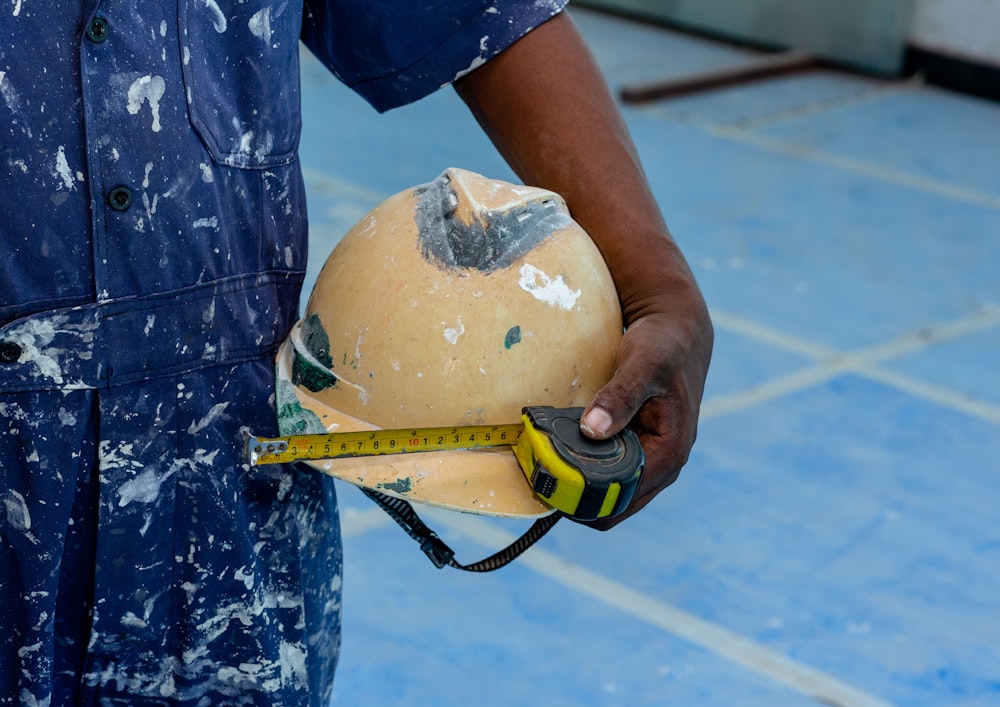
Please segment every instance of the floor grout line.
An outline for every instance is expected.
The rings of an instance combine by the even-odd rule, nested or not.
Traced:
[[[916,189],[943,197],[1000,211],[1000,196],[975,189],[957,186],[943,181],[921,177],[902,171],[884,168],[871,163],[842,156],[803,145],[767,136],[755,130],[761,127],[766,127],[787,119],[826,111],[871,100],[888,94],[911,91],[923,85],[922,78],[914,78],[843,97],[784,111],[752,120],[730,123],[718,123],[692,117],[680,111],[664,107],[640,109],[654,117],[693,126],[714,136],[758,147],[773,152],[837,168],[851,173],[874,178],[889,183]]]
[[[1000,306],[988,304],[975,311],[951,321],[934,324],[904,334],[896,338],[849,355],[861,365],[873,364],[883,360],[894,358],[928,348],[936,344],[956,339],[968,334],[991,328],[1000,324]]]
[[[768,150],[777,153],[831,167],[855,174],[877,179],[884,182],[914,189],[952,200],[1000,211],[1000,196],[970,188],[956,186],[947,182],[920,177],[909,173],[877,166],[863,161],[837,155],[817,149],[773,138],[748,130],[723,126],[707,126],[708,132],[715,136]]]
[[[859,372],[866,377],[917,397],[983,420],[1000,426],[1000,406],[978,400],[952,390],[921,381],[899,373],[878,368],[871,368]]]
[[[660,602],[649,596],[563,559],[552,553],[535,546],[518,559],[518,563],[583,595],[601,602],[752,671],[820,702],[846,707],[892,707],[889,703],[752,640],[676,607]],[[482,545],[493,548],[507,546],[515,537],[481,519],[462,514],[433,512],[434,520]]]
[[[816,386],[845,372],[846,367],[820,364],[800,369],[790,374],[775,377],[757,385],[730,394],[714,396],[702,402],[699,419],[703,422],[728,414],[739,412],[782,397]]]
[[[817,363],[784,375],[777,376],[752,387],[727,395],[715,396],[703,402],[700,419],[705,420],[746,409],[777,398],[812,387],[845,373],[854,373],[882,383],[914,396],[992,423],[1000,422],[1000,406],[975,399],[950,389],[877,367],[878,363],[927,349],[935,344],[955,339],[965,335],[1000,325],[1000,306],[989,304],[972,313],[952,321],[926,327],[902,335],[892,340],[851,353],[840,353],[756,323],[740,316],[714,310],[710,313],[716,326],[754,339],[783,350],[819,359]]]
[[[710,313],[713,324],[718,328],[745,336],[781,349],[815,359],[819,359],[839,355],[838,351],[800,338],[772,328],[745,317],[711,308]]]

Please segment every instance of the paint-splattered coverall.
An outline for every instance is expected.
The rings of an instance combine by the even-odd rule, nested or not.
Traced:
[[[304,191],[296,156],[299,130],[298,47],[299,35],[337,75],[381,110],[419,98],[478,64],[557,11],[560,0],[445,0],[427,3],[339,0],[233,0],[8,0],[0,11],[0,243],[0,705],[321,704],[328,702],[339,643],[340,544],[331,480],[309,471],[276,466],[252,471],[239,462],[239,427],[274,432],[272,354],[294,319],[306,258]]]

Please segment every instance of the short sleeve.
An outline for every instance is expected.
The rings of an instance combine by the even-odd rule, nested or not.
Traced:
[[[568,0],[362,0],[306,0],[301,40],[337,77],[381,112],[418,100],[473,70],[561,11]]]

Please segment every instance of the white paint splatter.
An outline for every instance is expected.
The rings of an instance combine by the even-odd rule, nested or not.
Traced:
[[[212,407],[206,415],[198,422],[192,422],[187,431],[190,434],[196,434],[209,425],[221,415],[229,405],[228,401],[222,403],[218,403]]]
[[[264,137],[254,152],[254,155],[259,162],[263,162],[266,157],[272,152],[274,144],[274,135],[270,130],[264,133]]]
[[[143,603],[143,614],[142,618],[138,617],[134,612],[128,611],[120,620],[123,625],[138,628],[146,628],[151,617],[156,600],[164,593],[160,592],[153,596],[146,599]]]
[[[55,171],[53,172],[53,176],[59,177],[68,191],[73,191],[76,185],[65,154],[64,146],[60,145],[57,150]]]
[[[457,326],[453,328],[446,327],[443,332],[444,336],[451,344],[455,345],[461,335],[465,333],[465,328],[459,315]]]
[[[6,513],[6,520],[12,527],[21,532],[26,532],[30,530],[31,526],[31,516],[25,500],[23,496],[15,490],[11,489],[6,494],[3,499],[3,503]]]
[[[215,321],[215,297],[208,301],[208,305],[201,314],[201,320],[206,324],[210,324]]]
[[[148,336],[154,325],[156,317],[155,314],[147,315],[147,320],[146,324],[144,328],[144,334]]]
[[[470,73],[486,63],[489,54],[488,51],[487,44],[489,37],[488,35],[482,37],[480,41],[480,54],[474,58],[468,67],[457,72],[453,80],[456,80]]]
[[[42,646],[42,642],[40,641],[31,645],[25,646],[18,649],[18,656],[22,659],[33,654],[37,654],[40,650]],[[49,593],[47,592],[40,592],[39,595],[42,596],[47,597]],[[22,703],[24,699],[22,694]]]
[[[234,571],[234,579],[243,583],[247,590],[252,590],[254,583],[254,574],[253,570],[247,571],[245,565]]]
[[[453,78],[452,82],[456,81],[461,78],[469,74],[473,71],[486,63],[484,58],[477,56],[470,64],[468,67],[457,72]],[[446,88],[451,82],[442,83],[439,88]]]
[[[365,327],[359,334],[356,343],[354,355],[356,361],[360,361],[362,357],[362,347],[363,343],[368,331],[368,327]]]
[[[64,357],[86,358],[92,356],[92,345],[97,324],[92,320],[85,320],[78,322],[71,322],[69,316],[56,315],[48,317],[28,320],[25,324],[14,329],[5,337],[19,344],[22,350],[20,363],[31,363],[38,369],[38,373],[67,389],[78,389],[88,387],[81,381],[65,380],[61,362]],[[75,334],[76,350],[71,352],[51,345],[57,335],[64,333]]]
[[[254,14],[249,21],[249,28],[252,34],[269,44],[272,36],[271,19],[271,7],[265,7]]]
[[[112,469],[130,467],[142,467],[139,463],[134,460],[134,455],[133,451],[134,447],[131,443],[123,443],[112,449],[110,440],[103,440],[100,445],[100,469]]]
[[[535,298],[552,306],[557,306],[567,311],[572,310],[582,293],[580,290],[572,290],[564,281],[561,275],[557,275],[554,279],[536,267],[530,264],[524,264],[520,270],[519,286]]]
[[[243,154],[250,154],[251,150],[251,144],[255,133],[251,130],[244,133],[240,136],[239,152]],[[238,119],[234,118],[232,122],[235,128],[240,129],[240,125]]]
[[[284,684],[289,685],[305,684],[308,676],[305,663],[306,653],[303,645],[283,642],[279,647],[281,679]]]
[[[153,469],[146,469],[139,473],[136,477],[125,482],[119,487],[119,506],[124,507],[133,502],[146,503],[152,503],[158,499],[163,482],[171,476],[173,472],[169,471],[163,474],[157,474]]]
[[[18,94],[11,83],[6,77],[6,72],[0,70],[0,93],[11,112],[16,114],[20,112],[20,99]]]
[[[155,231],[153,220],[153,216],[156,212],[159,195],[155,193],[152,200],[149,199],[148,193],[144,192],[142,196],[142,200],[145,211],[149,221],[151,231]]]
[[[62,407],[61,406],[57,414],[60,423],[65,426],[74,426],[77,421],[77,416],[71,412]]]
[[[218,218],[214,216],[210,217],[206,217],[195,220],[192,225],[193,228],[209,228],[217,230],[218,228]]]
[[[216,1],[217,0],[197,0],[208,9],[213,16],[214,29],[220,34],[226,32],[228,25],[226,18]]]
[[[214,178],[213,174],[209,165],[205,163],[200,163],[201,176],[202,180],[206,183],[210,183],[214,182]]]
[[[132,115],[137,115],[143,102],[148,102],[152,113],[152,128],[153,132],[159,132],[161,128],[159,117],[159,102],[165,92],[165,80],[160,76],[146,75],[135,80],[128,90],[128,97],[127,110]]]

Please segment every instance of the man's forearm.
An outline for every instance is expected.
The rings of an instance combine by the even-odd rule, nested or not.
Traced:
[[[565,12],[530,33],[511,48],[457,83],[455,87],[506,160],[526,183],[555,191],[565,198],[575,219],[591,234],[605,258],[616,281],[627,322],[637,318],[652,289],[672,288],[671,275],[688,282],[692,276],[673,242],[648,185],[629,133],[594,61],[571,18]]]
[[[676,479],[695,441],[698,415],[713,344],[713,333],[707,307],[687,263],[672,239],[642,169],[627,128],[594,61],[570,17],[563,13],[534,30],[507,50],[457,83],[456,88],[503,156],[526,183],[555,191],[565,198],[571,213],[597,244],[614,279],[627,329],[616,351],[617,370],[611,380],[594,397],[581,418],[581,429],[590,436],[602,439],[628,425],[639,434],[646,456],[646,468],[636,497],[623,515],[591,523],[605,530],[637,511]]]

